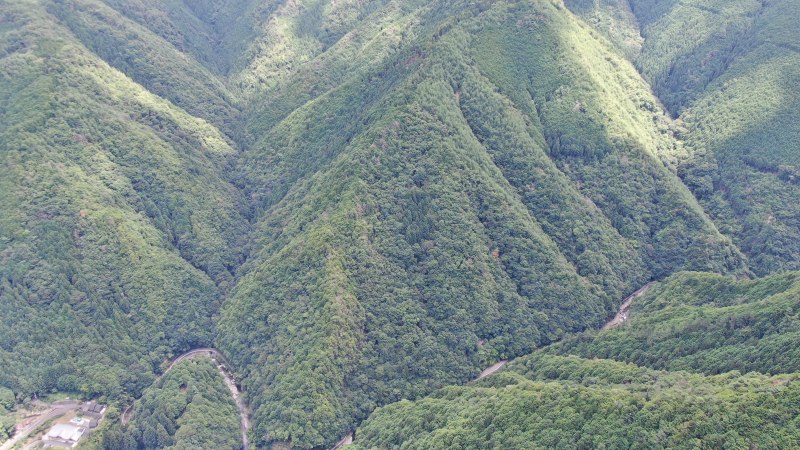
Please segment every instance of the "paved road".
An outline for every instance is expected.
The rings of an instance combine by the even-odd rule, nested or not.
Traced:
[[[52,405],[52,408],[45,412],[23,429],[17,432],[11,439],[0,445],[0,450],[7,450],[12,448],[19,442],[25,439],[37,428],[47,421],[61,416],[79,407],[81,403],[75,400],[67,400],[56,402]]]
[[[173,359],[169,366],[164,372],[154,383],[154,384],[168,373],[179,363],[186,360],[201,357],[207,357],[215,360],[219,363],[218,368],[235,402],[239,412],[240,418],[240,424],[243,446],[245,450],[249,449],[248,431],[250,427],[249,414],[246,405],[236,384],[234,379],[228,370],[230,366],[223,354],[218,350],[214,348],[197,348],[189,351]],[[122,424],[127,424],[133,411],[133,403],[123,413],[121,417]]]
[[[623,301],[617,314],[607,323],[600,329],[605,330],[614,328],[627,321],[629,316],[629,311],[634,300],[645,294],[652,286],[654,282],[650,282],[643,286],[626,298]]]
[[[350,433],[343,438],[333,446],[330,450],[340,450],[342,447],[353,444],[353,433]]]
[[[483,370],[475,380],[479,380],[491,375],[496,372],[504,366],[508,361],[506,360],[502,360],[491,366]]]

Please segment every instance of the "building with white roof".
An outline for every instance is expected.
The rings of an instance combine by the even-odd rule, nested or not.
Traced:
[[[71,424],[56,424],[51,428],[43,438],[45,442],[50,444],[55,443],[62,444],[71,448],[75,447],[80,439],[86,431],[86,427],[81,427]]]

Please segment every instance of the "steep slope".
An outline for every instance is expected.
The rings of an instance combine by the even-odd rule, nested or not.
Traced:
[[[152,379],[152,371],[168,354],[212,341],[213,337],[212,315],[219,306],[221,288],[232,280],[231,272],[242,258],[237,243],[245,231],[240,193],[219,175],[235,152],[227,138],[209,123],[152,94],[104,62],[83,45],[45,9],[45,3],[33,1],[3,1],[0,31],[0,155],[4,169],[0,175],[0,237],[1,278],[0,285],[0,382],[22,397],[58,389],[87,396],[108,395],[113,399],[136,394]]]
[[[641,27],[639,23],[639,19],[632,8],[636,3],[629,0],[607,0],[603,1],[591,0],[565,0],[564,5],[603,35],[630,60],[634,60],[640,55],[644,39],[641,34]],[[644,14],[660,7],[660,3],[653,3],[648,8],[642,7],[639,12]]]
[[[796,1],[720,0],[663,1],[645,0],[594,2],[572,0],[565,3],[612,42],[633,62],[677,120],[675,129],[685,144],[685,155],[679,160],[678,173],[723,232],[731,237],[749,258],[750,266],[759,276],[782,270],[798,270],[800,212],[797,208],[798,126],[793,118],[800,105],[797,94],[799,34],[791,23],[800,4]],[[638,51],[632,51],[625,36],[633,35],[636,28],[642,34]]]
[[[796,89],[800,73],[800,33],[789,21],[800,4],[788,0],[768,3],[756,12],[754,20],[735,56],[723,74],[716,78],[702,96],[682,115],[689,130],[688,142],[692,151],[691,157],[681,169],[684,177],[710,212],[738,243],[740,247],[749,257],[753,270],[760,274],[800,268],[798,240],[800,236],[800,208],[795,200],[800,194],[798,183],[800,127],[794,117],[800,106],[800,97]]]
[[[102,2],[95,0],[63,0],[47,4],[49,10],[88,48],[109,64],[125,74],[154,94],[166,99],[193,115],[207,120],[230,136],[237,123],[239,113],[234,104],[234,97],[212,71],[190,56],[187,43],[178,47],[134,21],[127,18]],[[123,2],[119,7],[124,12],[139,10]]]
[[[253,411],[253,438],[261,445],[284,440],[299,448],[323,447],[352,429],[376,407],[469,380],[487,363],[528,353],[572,333],[597,328],[615,311],[617,301],[647,282],[684,270],[748,274],[742,254],[717,226],[743,246],[759,272],[793,267],[793,125],[787,122],[793,99],[786,75],[772,69],[793,64],[792,34],[776,46],[758,37],[786,27],[777,17],[791,2],[692,7],[674,2],[566,2],[599,32],[555,1],[299,1],[5,0],[0,17],[0,157],[6,170],[0,176],[0,313],[12,319],[0,324],[0,383],[23,397],[55,389],[122,400],[138,395],[168,354],[213,342],[229,356]],[[709,32],[666,48],[686,7],[694,14],[720,14],[730,33]],[[730,120],[748,102],[769,109],[788,132],[776,133],[769,119],[751,134]],[[758,91],[772,106],[752,102],[753,71],[748,58],[769,59],[763,73],[773,78]],[[713,52],[702,73],[674,72]],[[775,140],[776,150],[756,150],[766,136]],[[769,211],[771,229],[764,231],[757,220]],[[678,120],[674,123],[638,69]]]
[[[640,53],[631,55],[623,44],[617,46],[626,51],[662,101],[678,120],[687,153],[679,165],[679,174],[725,234],[730,235],[749,258],[750,267],[759,275],[800,268],[800,211],[795,200],[798,195],[798,150],[800,130],[794,116],[800,105],[800,98],[795,87],[800,76],[800,34],[792,22],[799,4],[796,0],[761,1],[757,0],[708,0],[672,1],[632,0],[629,7],[621,2],[605,2],[602,8],[592,7],[579,0],[567,4],[588,20],[597,15],[606,20],[596,21],[598,29],[616,43],[615,32],[640,26],[643,39]]]
[[[256,35],[256,24],[259,17],[253,13],[256,7],[270,2],[247,0],[162,1],[154,0],[105,0],[104,3],[119,13],[163,39],[180,52],[187,54],[214,74],[223,75],[228,73],[248,42],[253,41]]]
[[[255,202],[257,220],[249,260],[240,270],[242,277],[222,310],[219,345],[238,368],[254,412],[254,438],[261,443],[289,440],[297,447],[308,448],[333,442],[377,405],[424,394],[441,385],[469,380],[485,363],[527,352],[571,332],[599,326],[615,309],[613,302],[648,281],[684,268],[721,271],[742,270],[740,254],[718,231],[674,173],[664,165],[676,150],[667,119],[634,69],[564,9],[546,2],[481,4],[465,8],[457,2],[396,5],[390,2],[369,17],[391,17],[412,24],[402,37],[365,20],[300,67],[283,81],[277,74],[265,85],[268,107],[256,107],[247,128],[255,139],[241,158],[239,182]],[[362,49],[382,63],[363,64]],[[332,68],[335,76],[323,79],[324,69]]]
[[[735,372],[716,376],[703,376],[650,370],[619,362],[535,354],[516,361],[500,374],[468,386],[442,389],[432,396],[415,402],[403,401],[377,410],[356,433],[355,449],[386,449],[417,448],[434,449],[529,448],[690,449],[694,448],[761,449],[793,448],[800,445],[800,423],[797,419],[797,403],[800,386],[797,374],[772,377],[755,374],[741,375]]]

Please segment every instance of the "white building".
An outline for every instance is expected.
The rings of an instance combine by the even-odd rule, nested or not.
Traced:
[[[51,428],[43,438],[44,442],[50,444],[61,444],[70,448],[75,447],[80,439],[86,431],[86,428],[77,426],[72,424],[56,424]]]

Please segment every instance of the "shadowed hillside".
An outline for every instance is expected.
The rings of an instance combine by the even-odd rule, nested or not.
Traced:
[[[782,270],[799,269],[800,211],[797,207],[799,128],[794,117],[800,106],[797,90],[800,62],[800,33],[792,24],[800,3],[794,0],[759,1],[755,0],[630,1],[630,8],[622,2],[605,2],[601,9],[582,0],[568,1],[569,6],[627,53],[661,100],[676,118],[680,138],[685,141],[686,155],[681,158],[677,172],[724,233],[732,237],[742,251],[748,256],[751,269],[760,275]],[[642,38],[641,52],[631,53],[620,39],[618,34],[639,26]]]

